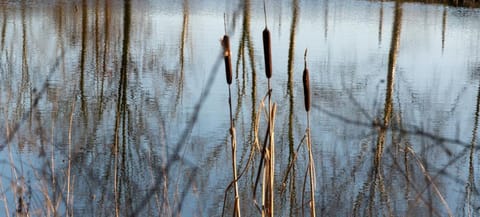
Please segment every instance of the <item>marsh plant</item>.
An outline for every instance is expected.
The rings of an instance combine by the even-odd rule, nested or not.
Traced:
[[[474,7],[473,1],[308,1],[291,0],[275,1],[130,1],[126,0],[34,1],[0,1],[0,216],[220,216],[294,216],[476,216],[480,206],[478,188],[478,124],[480,105],[480,65],[477,52],[479,31],[478,8],[460,8],[455,5]]]

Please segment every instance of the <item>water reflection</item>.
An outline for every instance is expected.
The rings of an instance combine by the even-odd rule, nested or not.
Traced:
[[[378,36],[378,43],[380,46],[382,39],[383,26],[384,12],[384,5],[383,0],[380,2],[379,15],[379,19]]]
[[[469,154],[468,164],[469,166],[467,182],[465,186],[465,209],[464,213],[468,216],[473,216],[476,210],[476,205],[474,199],[477,194],[478,196],[478,190],[475,183],[474,170],[474,155],[477,143],[477,135],[478,125],[480,110],[480,84],[479,86],[476,99],[476,103],[474,117],[474,122],[472,131],[472,135]]]
[[[291,22],[289,43],[288,56],[288,67],[287,65],[288,76],[287,93],[289,100],[288,130],[289,164],[292,164],[287,173],[288,180],[290,209],[289,216],[296,216],[298,213],[295,212],[295,208],[298,206],[297,201],[297,188],[296,179],[297,175],[296,158],[296,152],[294,130],[295,99],[294,86],[294,70],[295,56],[294,58],[295,50],[296,31],[299,17],[299,4],[298,0],[294,0],[292,10],[292,18]]]
[[[446,31],[447,15],[447,8],[445,5],[443,9],[442,22],[442,52],[444,51],[445,45],[445,35]]]
[[[7,14],[8,10],[4,7],[2,9],[3,20],[2,24],[1,37],[1,43],[0,41],[1,50],[3,51],[5,47],[5,38],[7,27]]]
[[[231,159],[228,146],[229,120],[224,79],[217,79],[222,69],[218,36],[224,34],[223,15],[227,14],[235,74],[232,84],[232,113],[237,135],[240,206],[243,216],[260,215],[253,202],[261,147],[267,124],[261,101],[268,87],[267,81],[256,76],[262,69],[261,34],[264,27],[263,1],[194,1],[170,2],[90,1],[84,0],[79,2],[51,2],[48,6],[27,1],[1,1],[0,83],[0,123],[2,171],[0,186],[6,205],[0,207],[0,213],[37,215],[152,216],[217,216],[222,212],[225,195],[225,214],[234,212],[232,191],[226,190],[231,181]],[[456,4],[468,6],[468,1],[436,5],[413,2],[372,1],[320,2],[287,0],[268,7],[275,74],[271,80],[272,96],[278,103],[275,134],[276,149],[273,194],[275,214],[281,216],[297,216],[308,211],[308,198],[303,198],[307,157],[302,142],[305,124],[301,96],[301,51],[308,47],[312,98],[312,139],[317,172],[317,185],[315,211],[319,216],[438,216],[459,215],[474,216],[479,205],[477,177],[478,151],[477,136],[480,89],[477,78],[479,9],[451,7]],[[382,41],[391,41],[390,46],[382,46]]]
[[[382,123],[378,126],[378,135],[375,146],[375,156],[373,160],[373,166],[372,171],[368,177],[368,179],[364,184],[363,192],[360,193],[356,202],[354,212],[356,216],[361,216],[359,208],[361,207],[360,194],[369,195],[368,200],[367,211],[362,214],[369,216],[377,216],[384,215],[391,216],[394,214],[390,204],[389,193],[386,192],[383,165],[383,157],[388,129],[390,128],[390,124],[393,114],[394,81],[397,65],[397,61],[400,44],[400,37],[402,26],[402,15],[403,11],[401,2],[396,2],[395,4],[393,25],[391,43],[389,52],[387,76],[386,83],[386,91]],[[374,204],[376,203],[377,190],[379,190],[381,207],[386,206],[386,213],[382,214],[383,208],[379,210],[376,209]]]
[[[328,37],[329,21],[329,0],[325,0],[323,1],[324,3],[323,7],[324,9],[324,35],[325,41]]]
[[[81,38],[80,71],[79,86],[81,101],[81,108],[82,114],[84,118],[85,119],[84,124],[88,123],[88,119],[87,106],[85,92],[85,64],[86,60],[87,38],[87,34],[88,28],[87,30],[88,18],[87,12],[88,8],[87,2],[86,0],[82,0],[82,5],[81,12],[82,10],[81,23]],[[88,128],[88,126],[86,125],[83,127]]]

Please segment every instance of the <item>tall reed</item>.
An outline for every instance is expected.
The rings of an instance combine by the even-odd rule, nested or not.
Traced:
[[[238,182],[236,164],[236,141],[235,126],[232,113],[231,93],[232,73],[231,55],[230,48],[229,38],[226,32],[226,18],[225,20],[225,34],[222,40],[222,46],[224,50],[224,59],[225,65],[226,79],[229,89],[229,99],[228,101],[229,105],[230,117],[230,133],[231,137],[232,159],[232,167],[233,171],[235,200],[234,205],[234,216],[241,217],[240,206],[240,201],[238,187]]]
[[[274,186],[275,156],[274,130],[275,126],[275,119],[277,106],[273,102],[270,112],[265,109],[265,102],[268,94],[268,92],[261,101],[260,106],[258,112],[259,117],[263,108],[267,116],[268,124],[266,132],[266,136],[263,142],[263,146],[261,150],[261,157],[258,168],[258,172],[256,178],[253,191],[253,197],[254,203],[263,216],[274,216],[274,190],[275,190]],[[259,206],[256,200],[256,190],[258,186],[261,176],[262,178],[261,199],[261,206]],[[255,129],[255,141],[259,140],[258,139],[258,128],[259,120],[257,120],[257,126]]]
[[[271,94],[272,90],[270,81],[272,76],[272,62],[271,41],[270,32],[268,29],[267,19],[266,4],[265,0],[263,2],[264,4],[265,28],[262,33],[263,46],[264,50],[265,71],[268,82],[268,88],[267,92],[268,98],[268,104],[267,121],[268,125],[265,138],[266,143],[264,144],[269,146],[264,146],[265,151],[263,153],[263,157],[265,161],[265,165],[263,177],[262,194],[262,205],[264,210],[262,212],[262,216],[274,216],[274,189],[275,153],[274,130],[274,122],[276,110],[276,104],[274,104],[272,108],[271,98]]]
[[[262,212],[262,216],[269,216],[274,217],[274,189],[275,184],[274,180],[275,162],[275,152],[274,133],[276,109],[276,104],[274,103],[269,112],[269,118],[268,116],[269,124],[269,137],[264,139],[269,140],[269,145],[265,153],[265,162],[266,160],[264,172],[263,196],[263,206],[265,210]]]
[[[315,187],[316,183],[315,178],[315,169],[313,155],[311,140],[310,119],[311,95],[310,90],[310,86],[309,71],[307,67],[307,49],[305,49],[304,60],[303,82],[304,92],[304,97],[305,109],[307,113],[307,128],[306,132],[307,136],[307,147],[309,156],[308,167],[308,173],[310,180],[310,191],[311,189],[310,195],[311,199],[310,202],[311,216],[314,217],[316,216],[315,207]]]

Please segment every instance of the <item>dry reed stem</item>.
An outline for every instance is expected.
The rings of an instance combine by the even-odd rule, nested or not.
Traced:
[[[309,172],[309,167],[307,167],[307,169],[305,171],[303,183],[302,194],[302,201],[301,203],[302,217],[306,216],[305,215],[304,213],[305,211],[304,207],[305,203],[305,196],[307,181],[308,176]]]
[[[265,150],[264,159],[265,163],[264,164],[263,174],[262,195],[262,216],[274,216],[274,186],[275,156],[274,131],[274,126],[275,128],[274,122],[276,111],[276,104],[272,104],[274,105],[269,113],[270,115],[269,119],[268,134],[265,140],[268,145]]]
[[[226,33],[226,15],[224,14],[225,35],[223,37],[221,44],[224,50],[223,56],[224,56],[226,79],[228,85],[229,91],[229,98],[228,98],[230,117],[230,132],[231,138],[232,160],[232,168],[234,191],[235,195],[234,204],[234,216],[241,217],[240,204],[240,200],[238,186],[238,177],[236,163],[236,141],[235,124],[233,119],[232,110],[231,94],[232,72],[232,68],[230,47],[229,38]]]
[[[270,130],[269,135],[269,139],[270,143],[269,148],[269,173],[268,180],[269,178],[268,192],[270,201],[268,201],[269,209],[269,216],[274,216],[274,188],[275,164],[275,135],[274,131],[275,127],[275,119],[277,105],[274,102],[272,109],[270,110],[269,125]]]
[[[308,147],[309,157],[309,169],[310,181],[311,199],[310,203],[311,213],[311,217],[315,217],[316,216],[315,207],[315,198],[316,180],[315,165],[314,161],[312,148],[311,141],[310,128],[308,128],[307,147]]]
[[[265,28],[262,33],[264,53],[265,67],[266,76],[268,80],[268,113],[265,113],[268,115],[267,120],[268,123],[267,134],[265,138],[269,140],[269,144],[267,153],[269,153],[267,160],[267,154],[265,157],[268,162],[268,167],[265,162],[264,179],[266,175],[267,186],[263,185],[263,191],[265,192],[267,199],[264,203],[264,209],[266,209],[266,214],[269,216],[274,216],[274,182],[275,160],[274,130],[274,121],[276,108],[276,104],[274,104],[272,109],[271,96],[271,90],[270,79],[272,75],[272,65],[271,42],[270,32],[268,29],[267,25],[266,4],[265,0],[264,1]]]
[[[49,216],[51,215],[50,212],[54,214],[54,215],[58,215],[57,214],[56,210],[55,205],[53,202],[50,198],[48,191],[48,189],[47,185],[46,180],[44,180],[45,182],[40,186],[42,194],[43,194],[45,201],[45,207],[47,207],[47,210],[46,208],[47,215],[45,216]],[[41,179],[40,174],[36,173],[37,178]],[[55,186],[52,187],[55,188]]]
[[[303,144],[307,137],[306,138],[306,133],[302,138],[300,142],[297,146],[296,150],[293,154],[293,156],[291,162],[289,162],[287,170],[285,173],[282,183],[282,187],[281,192],[283,193],[284,189],[285,191],[287,179],[290,171],[293,166],[294,165],[298,155],[299,150],[302,144]]]
[[[304,95],[305,109],[307,113],[307,131],[306,129],[307,137],[307,146],[309,158],[308,165],[308,173],[310,177],[310,201],[311,217],[316,217],[315,206],[315,192],[316,178],[313,154],[311,141],[310,122],[310,113],[309,113],[311,105],[310,104],[311,99],[309,75],[309,71],[307,67],[307,49],[305,49],[304,60],[303,82],[304,90]]]
[[[8,201],[6,196],[5,193],[1,196],[3,196],[3,198],[5,209],[6,216],[9,217]],[[9,126],[8,121],[5,121],[6,135],[7,139],[9,136]],[[1,177],[0,178],[0,188],[2,192],[7,192],[4,190],[3,183]],[[4,112],[5,120],[8,120],[8,107],[7,107]]]
[[[70,175],[71,169],[71,162],[72,136],[73,116],[75,109],[75,101],[73,101],[72,104],[72,110],[70,116],[68,134],[68,158],[67,177],[67,196],[66,200],[67,206],[67,212],[66,216],[70,216],[70,212],[71,212],[73,217],[73,199],[70,199],[71,181],[71,173]]]
[[[256,136],[255,135],[258,135],[258,131],[260,119],[260,113],[257,113],[257,115],[255,119],[253,129],[254,129],[254,142],[252,146],[251,151],[247,160],[247,162],[245,166],[238,176],[236,180],[231,181],[227,188],[226,189],[224,195],[224,203],[222,212],[222,216],[224,216],[225,200],[226,202],[227,194],[228,190],[233,186],[235,182],[241,178],[246,172],[248,170],[250,163],[254,161],[253,160],[255,153],[255,149],[256,149],[261,152],[261,149],[258,141],[258,137]],[[259,110],[261,110],[261,107],[259,107]]]
[[[414,151],[411,147],[408,147],[408,152],[410,152],[415,159],[417,163],[422,171],[424,175],[433,187],[434,191],[439,198],[441,202],[444,206],[447,212],[449,217],[450,217],[454,216],[445,199],[436,185],[433,181],[431,177],[421,161],[417,156]],[[419,194],[416,198],[418,198]]]
[[[225,202],[227,197],[227,193],[229,189],[233,186],[236,181],[240,179],[247,170],[249,166],[249,165],[253,160],[255,149],[262,153],[262,147],[261,149],[258,135],[260,123],[261,111],[265,106],[263,101],[265,100],[268,95],[265,95],[265,96],[259,105],[258,110],[255,117],[253,128],[253,147],[252,147],[250,155],[246,165],[235,180],[232,181],[228,186],[225,191],[224,199],[224,203],[221,216],[224,216]],[[261,212],[261,208],[259,208],[258,203],[257,203],[255,198],[256,192],[256,182],[254,189],[254,195],[253,200],[256,207],[258,208],[259,212]]]
[[[57,200],[56,191],[56,187],[55,166],[55,150],[55,146],[52,145],[51,148],[51,160],[50,158],[51,164],[50,162],[51,168],[51,176],[53,189],[52,195],[54,195],[54,200]],[[51,144],[54,144],[54,139],[55,125],[55,121],[52,121],[51,132]],[[52,206],[53,208],[52,212],[56,213],[56,209],[58,209],[54,206]],[[59,202],[60,201],[54,201],[53,203],[57,203],[58,206]],[[57,111],[55,110],[54,112],[56,113]],[[57,100],[59,99],[54,100],[57,101]]]
[[[72,193],[74,191],[75,177],[74,175],[72,178],[72,191],[71,189]],[[70,202],[72,205],[74,202],[74,194],[71,194]],[[69,216],[73,217],[74,216],[73,212],[74,214],[73,209],[73,205],[71,207],[71,215]]]
[[[266,176],[267,175],[262,175],[262,170],[264,174],[271,169],[269,169],[270,151],[268,147],[268,143],[270,136],[270,128],[271,126],[269,121],[267,129],[264,142],[262,148],[258,147],[261,152],[261,157],[258,168],[256,179],[254,186],[253,193],[253,200],[254,204],[263,217],[265,214],[266,192],[266,185],[267,181]],[[270,119],[271,112],[268,111],[265,105],[265,100],[271,95],[269,90],[266,95],[261,99],[258,110],[256,122],[254,127],[255,129],[254,135],[257,146],[259,146],[258,129],[259,129],[261,112],[263,109],[267,120]],[[256,190],[258,186],[259,181],[262,176],[262,191],[261,201],[262,207],[259,206],[256,200]]]
[[[168,185],[169,187],[168,179],[166,171],[163,171],[162,173],[164,177],[162,185],[164,190],[163,193],[162,198],[163,196],[162,205],[163,213],[172,215],[170,214],[174,213],[173,212],[171,208],[168,192]]]
[[[264,175],[262,177],[262,207],[261,209],[262,217],[266,217],[264,216],[267,215],[265,210],[267,198],[266,191],[266,187],[265,187],[267,182],[267,178],[266,174],[268,170],[267,168],[264,169],[263,171]],[[267,149],[264,154],[264,161],[268,161],[269,157],[269,150]],[[265,164],[265,168],[266,167],[267,167],[267,162]]]
[[[19,179],[17,174],[17,170],[14,163],[13,157],[12,150],[11,146],[10,141],[7,141],[7,145],[8,151],[9,160],[11,172],[14,178],[14,182],[17,182],[18,178]],[[17,201],[17,193],[16,189],[13,189],[14,202],[15,201]],[[8,134],[9,136],[9,128],[8,121],[6,121],[7,136]]]
[[[238,180],[236,164],[236,134],[235,129],[233,126],[230,130],[231,136],[232,156],[232,164],[234,180],[235,200],[235,213],[237,217],[239,217],[241,216],[240,205],[240,200],[238,186]]]
[[[271,86],[270,79],[272,75],[272,65],[271,42],[270,32],[268,29],[267,24],[266,5],[265,0],[264,1],[265,28],[263,31],[262,34],[264,52],[265,68],[266,75],[268,82],[268,88],[267,92],[268,96],[268,111],[266,114],[268,115],[267,120],[268,123],[267,134],[265,138],[269,140],[269,144],[267,153],[269,153],[268,158],[268,167],[266,163],[264,178],[267,174],[267,185],[262,187],[266,194],[267,200],[264,205],[264,209],[266,209],[268,216],[274,216],[274,182],[275,160],[274,130],[274,122],[276,107],[275,103],[272,109],[271,96]]]
[[[6,196],[5,193],[2,195],[5,209],[5,215],[6,217],[10,217],[8,205],[8,201]],[[5,192],[3,185],[2,179],[0,177],[0,188],[1,192]]]
[[[263,104],[264,103],[260,103],[258,111],[257,110],[256,118],[254,126],[254,145],[260,153],[262,150],[262,148],[260,146],[259,136],[260,119],[261,115],[261,111]]]
[[[393,217],[393,211],[391,206],[390,203],[391,202],[389,197],[386,191],[384,177],[383,179],[383,175],[379,174],[378,175],[378,180],[380,193],[381,201],[383,201],[383,205],[384,203],[387,208],[389,214],[387,215]]]

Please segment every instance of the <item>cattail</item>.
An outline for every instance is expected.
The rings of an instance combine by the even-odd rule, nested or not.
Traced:
[[[272,75],[272,65],[271,48],[271,44],[270,33],[267,27],[263,30],[263,44],[264,52],[265,66],[265,70],[267,78],[270,79]]]
[[[226,79],[229,86],[232,82],[232,72],[231,55],[230,50],[229,37],[226,35],[223,36],[222,44],[224,51],[224,56],[226,75]]]
[[[262,35],[263,41],[264,54],[265,66],[266,77],[269,79],[271,78],[272,74],[272,67],[271,48],[271,42],[270,33],[268,29],[267,22],[267,17],[266,4],[265,0],[263,2],[265,21],[265,28]]]
[[[306,48],[305,53],[304,60],[305,62],[303,74],[303,79],[304,93],[305,109],[308,113],[310,109],[310,94],[309,75],[309,71],[307,67],[307,63],[306,58],[307,54],[307,50]]]

